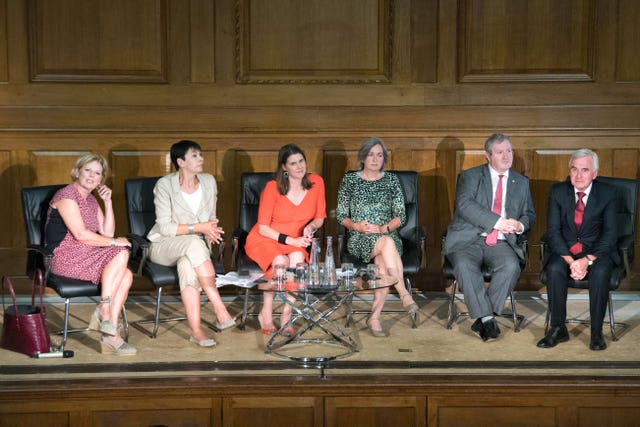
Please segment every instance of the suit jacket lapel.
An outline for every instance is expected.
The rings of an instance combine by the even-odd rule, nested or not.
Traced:
[[[517,202],[518,195],[520,195],[520,191],[518,191],[518,183],[514,174],[510,170],[507,185],[505,208],[507,218],[514,218],[518,216],[513,212],[516,212],[518,203]]]
[[[484,198],[483,202],[491,211],[493,202],[493,192],[492,185],[491,176],[488,163],[482,171],[481,181],[480,185],[482,186],[483,190],[481,194]]]
[[[597,187],[595,182],[593,182],[591,190],[585,208],[583,218],[583,224],[588,222],[594,210],[593,206],[597,203],[597,196],[598,196],[596,188]]]
[[[564,197],[562,202],[564,206],[565,218],[570,228],[574,233],[578,233],[577,232],[574,219],[575,209],[575,192],[573,187],[569,180],[567,184],[566,196]]]
[[[180,188],[179,178],[179,174],[175,173],[171,180],[172,187],[172,191],[174,195],[173,199],[178,207],[183,211],[187,213],[192,213],[190,206],[187,203],[182,195]]]

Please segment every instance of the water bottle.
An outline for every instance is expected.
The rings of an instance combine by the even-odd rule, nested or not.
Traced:
[[[337,283],[335,264],[332,245],[332,236],[327,236],[327,240],[325,260],[325,268],[326,274],[325,283],[329,286],[335,286]]]
[[[310,262],[309,269],[310,273],[309,284],[312,286],[317,286],[321,284],[321,280],[319,276],[319,261],[321,248],[320,247],[320,242],[319,238],[313,238],[310,257],[311,257]]]

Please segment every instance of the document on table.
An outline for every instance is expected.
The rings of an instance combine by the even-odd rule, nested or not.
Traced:
[[[243,287],[251,287],[255,285],[256,281],[262,278],[263,274],[262,272],[249,273],[248,275],[240,275],[234,271],[223,275],[218,273],[216,280],[216,286],[219,287],[227,285],[233,285]]]

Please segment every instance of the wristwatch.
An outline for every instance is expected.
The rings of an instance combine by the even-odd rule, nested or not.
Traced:
[[[593,258],[592,258],[588,255],[586,255],[586,257],[588,261],[588,266],[591,266],[593,264],[594,260]]]

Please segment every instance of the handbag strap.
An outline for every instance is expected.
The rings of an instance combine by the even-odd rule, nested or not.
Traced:
[[[43,274],[41,269],[37,268],[33,273],[32,282],[32,306],[35,306],[35,286],[36,278],[39,286],[40,306],[42,312],[44,310],[43,299],[44,287]]]
[[[2,298],[3,312],[6,312],[4,294],[5,296],[5,281],[7,282],[9,290],[11,295],[15,313],[18,313],[17,303],[15,293],[11,279],[9,276],[3,276],[2,279]]]
[[[44,293],[43,284],[43,277],[41,269],[36,269],[33,274],[32,281],[32,301],[31,305],[34,306],[35,304],[35,290],[36,286],[35,284],[37,280],[39,286],[40,306],[41,311],[44,312],[43,293]],[[16,313],[18,313],[17,300],[13,284],[10,276],[2,276],[2,300],[3,312],[6,311],[5,306],[5,301],[4,297],[5,295],[5,282],[7,283],[10,294],[11,294],[13,306]]]

